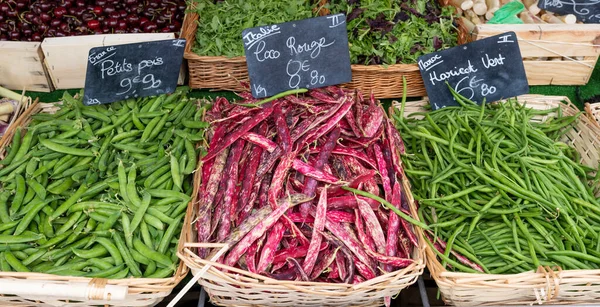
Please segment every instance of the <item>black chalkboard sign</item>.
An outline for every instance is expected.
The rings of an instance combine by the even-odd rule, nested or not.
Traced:
[[[600,0],[539,0],[538,6],[542,9],[562,15],[570,14],[574,14],[578,19],[584,23],[600,23]]]
[[[258,27],[245,29],[242,34],[252,93],[255,98],[261,98],[274,95],[291,89],[304,88],[315,88],[343,83],[351,81],[351,72],[348,40],[345,15],[338,14]]]
[[[447,106],[458,105],[451,93],[446,82],[456,91],[463,96],[481,104],[485,98],[487,103],[527,93],[529,92],[529,88],[516,35],[513,31],[505,33],[438,52],[428,54],[418,58],[418,63],[420,70],[431,105],[434,110]]]
[[[89,105],[104,104],[130,98],[150,96],[173,92],[176,88],[185,45],[185,39],[175,39],[110,46],[96,47],[91,49],[89,53],[84,92],[84,104]]]

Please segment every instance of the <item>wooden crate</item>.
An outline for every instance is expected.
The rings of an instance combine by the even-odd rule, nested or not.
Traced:
[[[46,38],[41,45],[44,57],[44,64],[48,71],[53,84],[56,89],[64,89],[83,88],[85,84],[85,80],[87,65],[87,61],[90,49],[96,47],[151,41],[174,39],[175,33],[144,33],[142,34],[118,34],[96,35],[70,37]],[[181,70],[179,78],[178,84],[183,84],[185,72]]]
[[[550,24],[531,24],[509,25],[484,24],[475,26],[472,32],[462,25],[460,29],[462,43],[481,39],[510,31],[514,31],[517,35],[527,77],[530,85],[584,85],[588,82],[600,55],[600,24],[578,24],[572,25]]]
[[[47,72],[44,67],[43,62],[44,57],[40,47],[41,43],[37,42],[24,42],[0,41],[0,86],[21,92],[24,88],[29,91],[48,92],[53,90],[52,84]]]

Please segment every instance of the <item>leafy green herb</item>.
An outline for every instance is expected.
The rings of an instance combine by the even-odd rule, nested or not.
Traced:
[[[274,24],[313,17],[310,2],[305,0],[289,0],[283,1],[261,0],[230,0],[217,2],[206,0],[194,0],[199,17],[197,32],[193,52],[203,56],[223,56],[230,57],[243,56],[244,52],[241,34],[245,28]]]
[[[436,0],[329,0],[324,6],[320,6],[321,0],[314,4],[307,0],[272,1],[266,0],[231,0],[214,2],[209,0],[196,0],[196,11],[200,16],[196,38],[196,43],[192,51],[202,56],[223,56],[232,57],[245,55],[241,35],[243,29],[253,27],[315,17],[324,12],[346,13],[351,63],[369,65],[382,64],[387,65],[399,63],[415,63],[419,56],[457,45],[456,28],[453,24],[453,9],[449,7],[440,8]]]

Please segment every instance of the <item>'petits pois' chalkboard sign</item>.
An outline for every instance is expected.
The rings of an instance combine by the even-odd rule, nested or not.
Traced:
[[[513,31],[505,33],[442,51],[428,54],[418,58],[418,63],[420,70],[431,105],[434,110],[447,106],[458,105],[451,93],[446,82],[457,92],[463,96],[481,104],[484,98],[489,102],[524,94],[529,92],[529,88],[516,35]]]
[[[89,105],[103,104],[131,98],[150,96],[173,92],[176,88],[185,45],[185,39],[175,39],[110,46],[96,47],[91,49],[89,53],[84,92],[84,104]]]
[[[345,14],[338,14],[258,27],[245,29],[242,34],[252,93],[255,98],[260,98],[274,95],[291,89],[304,88],[315,88],[343,83],[351,81],[351,72]]]
[[[585,23],[600,23],[600,0],[540,0],[538,5],[541,9],[560,14],[574,14],[578,19]]]

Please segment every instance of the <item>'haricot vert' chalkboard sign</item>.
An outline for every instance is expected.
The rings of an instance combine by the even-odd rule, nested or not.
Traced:
[[[565,15],[566,14],[574,14],[577,18],[579,20],[585,23],[600,23],[600,0],[539,0],[538,6],[542,9],[559,14]]]
[[[89,53],[84,92],[84,104],[89,105],[104,104],[125,99],[158,95],[173,92],[176,88],[185,45],[185,39],[167,40],[98,47],[92,48]]]
[[[256,99],[271,96],[291,89],[304,88],[315,88],[343,83],[351,81],[351,73],[349,49],[345,15],[339,14],[246,29],[242,33],[247,65],[253,95]]]
[[[516,35],[513,31],[505,33],[438,52],[427,54],[418,58],[418,64],[431,105],[434,110],[447,106],[458,105],[451,93],[446,82],[459,94],[478,103],[482,103],[485,97],[486,102],[491,102],[519,95],[529,93],[529,87]]]

